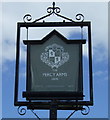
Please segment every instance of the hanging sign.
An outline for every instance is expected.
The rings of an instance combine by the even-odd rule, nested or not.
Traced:
[[[58,32],[55,30],[53,30],[53,31],[41,40],[29,41],[24,41],[24,43],[28,45],[29,56],[29,60],[28,64],[29,72],[27,76],[28,76],[28,81],[29,91],[34,92],[76,92],[74,93],[82,92],[82,85],[83,81],[82,72],[82,43],[85,41],[77,40],[68,40]]]

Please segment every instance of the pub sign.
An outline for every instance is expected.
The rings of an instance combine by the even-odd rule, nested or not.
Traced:
[[[27,64],[27,90],[31,97],[31,99],[34,98],[39,99],[37,98],[41,97],[45,99],[45,95],[50,99],[49,97],[57,97],[57,99],[61,99],[63,96],[63,99],[66,99],[79,97],[79,99],[82,99],[83,93],[83,83],[82,64],[82,44],[86,42],[85,40],[70,40],[66,39],[63,35],[56,30],[53,30],[46,36],[41,40],[27,40],[29,41],[24,40],[24,44],[28,45],[27,46],[27,55],[28,53]],[[28,92],[24,92],[25,95]]]
[[[74,112],[80,110],[83,115],[87,115],[90,110],[89,106],[93,106],[94,103],[93,98],[93,92],[92,57],[92,52],[91,29],[91,21],[84,21],[84,15],[80,13],[75,16],[76,20],[66,17],[60,14],[60,8],[55,6],[55,2],[53,2],[52,7],[47,7],[47,12],[48,14],[32,21],[32,17],[30,14],[26,14],[23,18],[23,22],[17,22],[17,30],[16,53],[16,57],[15,80],[14,101],[14,105],[18,107],[18,113],[23,116],[26,112],[26,109],[24,107],[31,110],[38,119],[37,114],[32,110],[43,109],[50,110],[50,120],[57,120],[57,110],[75,110],[67,119],[68,119],[72,116]],[[20,73],[20,67],[21,37],[21,33],[22,29],[26,31],[26,39],[22,40],[24,44],[27,48],[26,57],[27,55],[26,66],[26,81],[24,80],[26,83],[24,90],[19,89],[21,84]],[[62,27],[64,28],[69,27],[74,28],[78,27],[80,29],[81,39],[73,39],[71,40],[64,37],[62,33],[58,31],[57,27]],[[38,29],[39,27],[43,29],[44,28],[52,28],[52,31],[46,35],[43,39],[39,40],[38,39],[34,40],[29,40],[29,33],[30,28],[34,28]],[[83,61],[83,44],[88,44],[87,47],[88,54],[87,55],[88,62],[86,64],[88,67],[88,71],[86,75],[88,79],[83,80],[84,68],[85,65]],[[44,19],[52,15],[55,15],[59,17],[64,20],[61,22],[45,22]],[[83,36],[85,28],[87,35],[85,40]],[[26,98],[24,100],[20,100],[20,93],[22,93],[22,98]],[[42,20],[44,22],[38,22]],[[90,94],[84,94],[88,92]],[[40,33],[36,33],[36,35],[38,34]]]

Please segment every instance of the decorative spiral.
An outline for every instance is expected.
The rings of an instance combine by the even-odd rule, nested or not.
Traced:
[[[23,18],[23,20],[25,23],[31,21],[32,20],[32,16],[30,14],[26,14]]]
[[[55,7],[55,2],[53,2],[53,7],[48,7],[47,10],[48,13],[60,13],[60,8],[59,7]]]
[[[53,11],[54,10],[50,7],[48,7],[47,10],[48,13],[52,13]]]
[[[84,106],[86,107],[82,109],[81,112],[83,115],[87,115],[90,111],[90,108],[88,106]]]
[[[19,106],[18,109],[18,113],[21,115],[25,115],[26,113],[26,109],[23,107]]]
[[[85,21],[84,20],[84,16],[81,14],[77,14],[76,16],[76,20],[80,21],[81,22]]]
[[[56,7],[55,12],[56,13],[60,13],[60,11],[61,11],[59,7]]]

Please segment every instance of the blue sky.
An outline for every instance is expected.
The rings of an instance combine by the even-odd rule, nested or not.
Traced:
[[[107,3],[99,3],[101,2],[95,3],[72,3],[66,2],[68,3],[63,3],[57,2],[55,6],[59,6],[61,9],[61,14],[65,15],[74,20],[77,13],[82,13],[85,17],[85,21],[90,20],[91,20],[92,24],[92,34],[93,56],[93,67],[94,89],[94,106],[89,108],[91,108],[90,112],[87,116],[83,116],[79,111],[74,114],[73,117],[84,118],[101,118],[108,117],[108,58],[107,54],[108,50],[108,35],[107,28],[108,24],[107,12],[108,8],[107,7]],[[17,107],[14,106],[14,91],[15,63],[15,54],[16,48],[15,50],[16,38],[16,25],[18,21],[19,21],[23,22],[22,18],[26,13],[30,13],[33,17],[33,19],[39,18],[40,17],[46,14],[46,8],[52,4],[50,3],[26,3],[15,3],[11,2],[13,3],[3,3],[3,7],[2,12],[3,16],[2,23],[3,21],[2,30],[2,57],[2,70],[2,117],[9,118],[13,118],[17,117],[18,118],[25,117],[29,118],[30,117],[34,118],[34,115],[29,111],[27,111],[27,115],[21,116],[17,113]],[[22,54],[21,55],[20,72],[20,76],[21,84],[23,84],[24,83],[25,75],[25,64],[24,66],[25,60],[25,50],[23,46],[21,49]],[[76,36],[77,38],[77,34],[78,30],[76,29],[75,31],[68,28],[68,30],[63,29],[59,29],[66,37],[71,38]],[[58,117],[66,117],[73,111],[59,111],[58,113]],[[44,118],[48,116],[48,111],[38,111],[39,116]],[[86,50],[87,46],[85,46],[84,55],[84,60],[86,64],[87,57],[87,52]],[[57,21],[57,17],[53,16],[54,17],[47,18],[46,21],[52,21],[56,20]],[[43,34],[47,34],[46,30],[45,29],[42,33],[40,30],[38,37],[41,38]],[[86,39],[86,28],[84,31],[85,36],[84,36]],[[22,33],[23,37],[24,40],[25,37],[25,33],[23,29],[24,36]],[[36,38],[35,34],[29,37]],[[25,88],[21,85],[20,90],[24,89]],[[21,101],[21,94],[20,92],[19,98]],[[87,67],[85,64],[85,70]],[[60,21],[59,17],[58,21]],[[50,30],[49,28],[48,33]]]

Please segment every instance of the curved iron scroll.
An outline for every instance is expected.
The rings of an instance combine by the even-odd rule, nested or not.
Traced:
[[[84,17],[83,14],[77,14],[76,16],[76,20],[83,22],[84,21]]]
[[[23,20],[25,23],[29,22],[36,23],[36,22],[41,20],[45,18],[50,16],[50,15],[54,14],[59,17],[64,18],[62,19],[68,20],[72,22],[76,22],[74,20],[59,14],[61,10],[59,7],[55,7],[55,3],[54,1],[52,5],[54,5],[52,7],[48,7],[47,10],[47,12],[48,14],[44,16],[33,21],[30,20],[32,20],[32,16],[30,14],[26,14],[23,18]],[[84,16],[81,14],[77,14],[76,16],[76,20],[80,22],[83,22],[84,20]]]
[[[18,113],[21,115],[25,115],[26,113],[26,108],[25,108],[21,106],[19,106],[18,109]]]
[[[89,106],[84,106],[86,107],[82,109],[81,112],[83,115],[87,115],[90,111],[90,110]]]
[[[32,16],[30,14],[26,14],[23,18],[23,21],[26,22],[31,21],[32,20]]]

